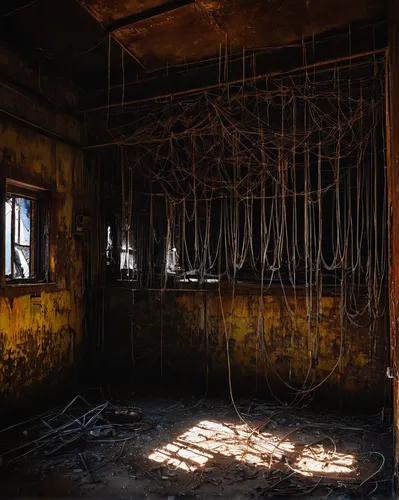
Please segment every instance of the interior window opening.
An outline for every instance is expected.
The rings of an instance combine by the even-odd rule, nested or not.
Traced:
[[[177,248],[171,245],[169,245],[169,246],[166,257],[166,268],[167,274],[174,275],[175,275],[180,271],[179,264],[179,257],[177,252]]]
[[[134,279],[137,270],[136,253],[133,241],[133,234],[129,231],[123,232],[120,253],[120,268],[121,274],[123,279]]]
[[[113,240],[112,235],[111,226],[107,226],[107,237],[106,256],[106,265],[111,265],[114,259],[113,258]]]

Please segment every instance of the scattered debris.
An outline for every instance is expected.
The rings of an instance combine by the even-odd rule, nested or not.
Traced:
[[[115,429],[111,427],[101,427],[90,430],[89,435],[92,437],[104,437],[115,436]]]
[[[135,424],[143,417],[139,409],[116,408],[108,401],[96,406],[90,405],[83,396],[78,395],[64,408],[55,410],[30,421],[29,428],[24,428],[25,422],[13,426],[0,432],[11,431],[15,432],[19,427],[23,428],[20,432],[21,444],[3,452],[2,457],[5,464],[11,464],[31,455],[50,456],[73,444],[77,445],[79,441],[96,438],[115,438],[114,441],[123,441],[132,437],[132,433],[141,429]],[[124,433],[127,428],[129,432],[128,437]]]
[[[105,410],[104,415],[106,419],[110,422],[123,424],[124,423],[136,423],[142,419],[142,414],[140,410],[135,408],[119,408],[115,409],[109,409]]]
[[[390,447],[391,429],[377,417],[360,416],[346,417],[325,413],[312,414],[309,410],[277,405],[257,400],[237,403],[236,407],[241,416],[241,421],[231,405],[216,401],[203,400],[189,403],[156,400],[142,401],[139,407],[107,401],[92,405],[83,396],[76,396],[69,404],[0,431],[3,443],[3,473],[38,477],[45,482],[55,474],[62,474],[70,483],[64,494],[73,494],[84,489],[86,494],[106,494],[110,491],[132,491],[138,494],[146,492],[178,497],[182,495],[224,495],[240,493],[242,498],[287,497],[300,495],[306,498],[342,498],[346,495],[375,495],[388,490],[392,479],[390,455],[383,451]]]

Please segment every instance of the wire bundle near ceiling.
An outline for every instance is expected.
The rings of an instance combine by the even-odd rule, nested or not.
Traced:
[[[387,122],[386,53],[368,55],[308,69],[304,51],[303,69],[266,78],[252,79],[159,100],[132,103],[106,110],[108,126],[119,152],[115,168],[108,171],[109,188],[107,214],[109,228],[107,258],[117,279],[131,281],[133,305],[136,290],[158,292],[155,310],[160,309],[160,363],[161,379],[164,369],[163,314],[173,314],[163,306],[163,291],[198,291],[217,311],[217,323],[205,328],[207,350],[210,338],[218,338],[225,350],[231,400],[235,405],[232,382],[231,346],[236,340],[237,313],[235,297],[256,289],[258,301],[254,351],[255,374],[264,373],[269,389],[271,381],[280,383],[294,395],[293,404],[305,404],[316,390],[336,373],[341,384],[347,367],[348,353],[369,334],[369,370],[381,370],[376,360],[385,342],[384,326],[388,315],[387,297],[388,237],[386,130]],[[275,355],[275,346],[267,344],[270,310],[266,296],[278,294],[281,298],[275,301],[281,311],[281,335],[303,335],[304,364],[292,379]]]
[[[310,327],[322,319],[321,299],[327,290],[340,298],[340,324],[365,325],[365,317],[372,336],[375,331],[376,322],[385,312],[387,256],[387,218],[385,140],[385,58],[374,57],[359,62],[246,83],[228,86],[166,101],[127,107],[123,112],[131,118],[127,124],[112,131],[121,145],[120,151],[122,198],[120,216],[113,223],[122,257],[120,269],[125,278],[137,281],[139,288],[164,288],[171,282],[220,283],[259,283],[261,299],[273,284],[280,285],[289,314],[294,317],[293,303],[286,298],[301,288],[306,296],[307,312]]]

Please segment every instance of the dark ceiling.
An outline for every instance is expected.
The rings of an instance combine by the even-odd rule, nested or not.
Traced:
[[[347,28],[353,23],[385,18],[385,1],[375,0],[182,0],[0,0],[0,28],[2,38],[21,50],[36,62],[55,67],[84,89],[99,90],[120,82],[123,74],[126,83],[143,80],[160,71],[167,72],[178,66],[193,68],[202,61],[212,58],[218,59],[220,53],[239,54],[255,49],[291,44],[336,28]]]
[[[376,0],[234,0],[227,1],[213,0],[187,0],[183,1],[147,0],[81,0],[93,17],[114,35],[145,68],[151,70],[169,65],[182,64],[217,56],[221,45],[227,40],[232,52],[240,52],[244,48],[249,49],[289,43],[293,41],[363,19],[370,19],[380,16],[383,12],[383,2]]]

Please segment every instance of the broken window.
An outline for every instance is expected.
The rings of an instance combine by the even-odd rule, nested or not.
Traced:
[[[124,279],[133,279],[137,268],[135,251],[133,233],[127,228],[122,234],[121,246],[120,255],[120,268],[121,274]]]
[[[177,251],[178,250],[174,247],[169,246],[166,257],[166,268],[167,274],[171,274],[173,275],[177,273],[180,270],[179,265],[179,261]]]
[[[113,260],[113,241],[111,227],[107,225],[107,237],[106,256],[106,265],[110,266],[112,264]]]
[[[7,182],[7,191],[5,201],[5,272],[6,280],[45,280],[48,276],[48,212],[47,205],[38,192],[30,189],[25,189]]]

